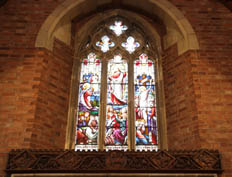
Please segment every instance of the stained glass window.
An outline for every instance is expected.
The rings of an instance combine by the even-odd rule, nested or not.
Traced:
[[[101,64],[100,59],[97,59],[95,53],[90,53],[87,59],[84,59],[81,63],[80,85],[79,88],[79,99],[77,119],[76,130],[76,138],[75,149],[83,150],[88,149],[98,149],[98,145],[99,123],[99,111],[100,95],[100,91],[101,83],[100,85],[101,77]]]
[[[127,62],[124,60],[122,60],[122,56],[119,54],[114,56],[114,59],[110,60],[108,64],[107,85],[108,85],[107,92],[107,106],[106,127],[105,140],[106,150],[110,149],[114,150],[115,149],[120,150],[124,149],[124,150],[128,149],[127,144],[127,135],[128,113],[128,81]]]
[[[154,63],[150,60],[148,60],[148,56],[145,54],[141,54],[138,60],[135,60],[134,65],[134,81],[135,103],[134,101],[135,109],[135,114],[136,120],[135,124],[136,134],[136,149],[141,150],[151,150],[158,149],[158,139],[157,126],[156,103],[155,84],[155,80]]]
[[[145,36],[146,34],[139,35],[134,31],[130,30],[130,26],[134,26],[117,19],[112,26],[112,21],[98,30],[93,32],[91,39],[88,39],[88,44],[84,46],[84,50],[86,58],[81,57],[81,66],[79,80],[79,86],[77,108],[75,134],[75,150],[96,150],[100,149],[111,150],[129,150],[133,149],[140,150],[158,150],[157,106],[156,102],[157,98],[156,92],[155,67],[156,62],[147,56],[151,57],[149,52],[150,48],[148,46],[149,42],[144,40],[141,36]]]

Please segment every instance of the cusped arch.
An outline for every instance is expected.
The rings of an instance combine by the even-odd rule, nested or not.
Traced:
[[[145,0],[137,2],[141,0],[122,0],[121,4],[137,9],[141,9],[157,16],[162,20],[165,25],[167,33],[162,39],[165,49],[177,42],[178,49],[178,53],[180,54],[188,50],[199,49],[198,41],[195,33],[191,25],[181,12],[172,4],[166,0]],[[41,47],[49,49],[47,50],[52,50],[54,37],[60,37],[63,42],[70,44],[71,38],[71,20],[77,16],[81,16],[81,14],[85,14],[96,9],[101,6],[111,4],[113,0],[104,1],[100,0],[96,1],[86,0],[66,0],[55,9],[48,17],[45,21],[40,29],[35,42],[35,47]]]

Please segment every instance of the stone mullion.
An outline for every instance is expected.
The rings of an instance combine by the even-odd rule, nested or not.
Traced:
[[[135,127],[134,106],[134,88],[133,79],[134,81],[133,74],[134,73],[133,66],[133,58],[130,57],[128,63],[128,146],[129,150],[134,150],[135,148]]]
[[[106,147],[104,145],[105,133],[105,129],[106,115],[107,97],[107,62],[106,58],[103,58],[102,61],[102,69],[101,86],[101,101],[100,108],[99,125],[99,149],[102,150]]]
[[[157,105],[156,103],[157,111],[157,118],[158,136],[158,148],[161,149],[168,149],[167,136],[167,132],[166,117],[165,98],[164,90],[163,77],[162,62],[160,56],[159,58],[155,60],[155,74],[156,80],[155,84],[156,92],[156,97]]]
[[[80,74],[81,70],[81,64],[80,59],[74,59],[73,67],[72,72],[71,85],[70,89],[69,102],[69,108],[67,125],[66,132],[66,136],[65,149],[74,149],[75,147],[75,142],[76,128],[76,124],[77,120],[76,119],[77,111],[78,107],[77,109],[79,99],[78,95],[79,95]]]

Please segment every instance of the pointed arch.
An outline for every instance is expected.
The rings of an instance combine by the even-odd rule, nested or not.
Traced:
[[[186,17],[172,4],[166,0],[143,0],[143,3],[137,3],[137,1],[127,0],[122,0],[121,2],[122,6],[129,6],[132,8],[141,9],[151,14],[159,17],[163,22],[168,33],[163,37],[164,48],[168,47],[177,42],[178,48],[178,53],[180,54],[188,50],[199,49],[199,44],[195,33],[192,27]],[[91,11],[95,10],[102,6],[106,6],[112,4],[112,1],[102,1],[80,0],[67,0],[61,4],[50,14],[41,27],[37,36],[35,44],[35,47],[42,47],[47,49],[52,50],[53,46],[53,40],[55,36],[60,39],[67,44],[70,44],[71,38],[71,21],[73,18],[82,14],[86,14]]]

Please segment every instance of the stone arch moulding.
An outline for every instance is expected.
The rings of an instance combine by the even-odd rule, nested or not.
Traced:
[[[162,20],[166,28],[167,34],[163,38],[164,49],[176,43],[178,47],[178,53],[179,55],[189,50],[195,50],[199,49],[199,44],[195,33],[191,25],[188,20],[184,16],[175,6],[166,0],[145,0],[138,2],[141,0],[121,0],[120,3],[124,5],[129,6],[133,8],[141,9],[157,16]],[[52,50],[54,37],[56,37],[62,41],[69,45],[71,40],[71,20],[75,17],[81,14],[85,14],[90,11],[95,9],[100,6],[106,5],[112,3],[113,0],[98,0],[94,1],[88,0],[66,0],[55,9],[47,18],[40,29],[35,42],[35,47],[47,48],[48,50]]]

